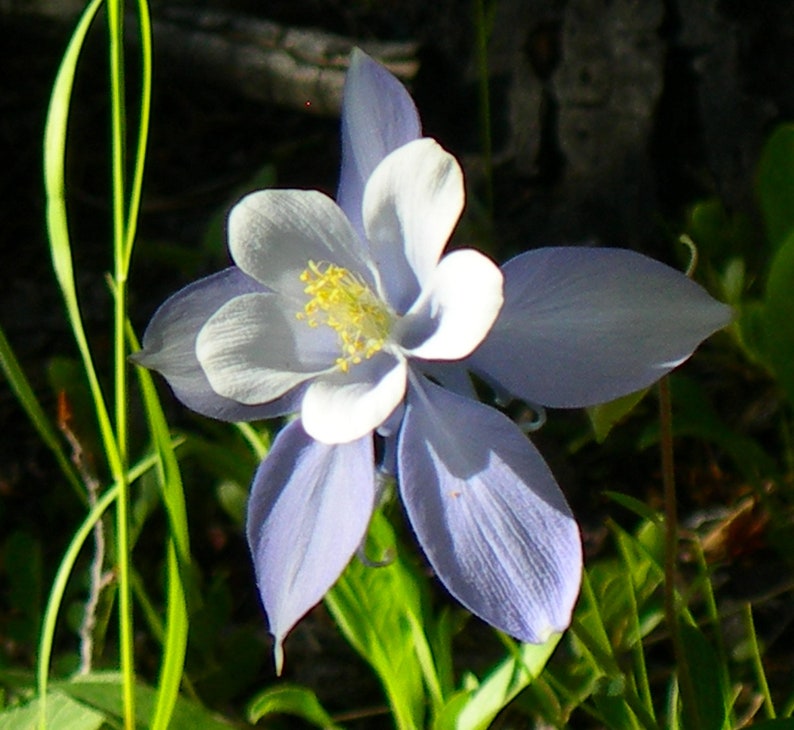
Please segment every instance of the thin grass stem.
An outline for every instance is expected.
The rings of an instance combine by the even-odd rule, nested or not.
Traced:
[[[703,726],[700,721],[695,692],[680,633],[677,600],[676,596],[677,572],[678,529],[676,491],[675,485],[671,395],[668,377],[663,377],[659,382],[660,441],[662,475],[665,510],[664,608],[666,621],[670,631],[678,672],[680,693],[684,714],[688,719],[688,728],[698,728]]]
[[[769,719],[776,719],[777,715],[774,706],[765,672],[755,629],[751,605],[749,602],[744,604],[743,611],[743,621],[745,629],[750,646],[753,665],[759,687],[764,700],[764,707],[766,715]]]
[[[124,330],[126,319],[127,242],[125,161],[126,153],[126,120],[124,46],[124,0],[107,0],[108,18],[111,118],[112,218],[115,292],[114,325],[115,423],[119,457],[123,468],[127,459],[127,379],[126,344]],[[123,477],[119,483],[119,495],[116,504],[116,549],[119,599],[120,647],[124,723],[127,730],[133,730],[135,726],[135,689],[134,634],[130,572],[129,494],[127,482]]]

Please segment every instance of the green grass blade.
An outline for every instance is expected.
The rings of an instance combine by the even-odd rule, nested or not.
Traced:
[[[87,507],[88,502],[83,485],[73,465],[65,453],[58,435],[41,406],[1,327],[0,328],[0,367],[8,381],[12,390],[43,442],[53,454],[63,474],[82,502]]]
[[[168,730],[179,694],[187,645],[189,622],[184,588],[177,558],[174,540],[170,541],[168,548],[168,585],[165,648],[158,684],[156,702],[150,726],[151,730]]]
[[[553,634],[543,645],[523,644],[515,648],[515,655],[509,657],[497,666],[472,694],[458,716],[455,726],[456,730],[486,730],[491,724],[501,710],[506,706],[541,673],[561,638],[562,634]]]
[[[626,619],[631,622],[632,631],[635,635],[635,639],[632,643],[633,664],[635,679],[637,683],[640,697],[651,717],[655,719],[655,715],[643,646],[635,582],[636,565],[631,553],[625,534],[615,532],[615,541],[617,545],[629,577],[628,585],[626,594],[629,600],[629,615]]]
[[[122,270],[128,272],[135,239],[143,184],[143,178],[148,142],[152,89],[152,36],[151,19],[147,0],[138,0],[138,10],[141,74],[140,82],[141,86],[139,105],[140,110],[135,160],[132,174],[126,224],[126,236],[124,240]]]
[[[49,668],[52,651],[54,635],[58,616],[68,581],[80,552],[98,520],[117,497],[119,492],[118,484],[113,484],[98,500],[72,538],[54,579],[43,620],[37,662],[37,683],[40,702],[40,711],[41,723],[44,723],[46,717],[46,697]],[[128,481],[133,481],[154,466],[156,457],[152,455],[139,462],[125,477]],[[40,724],[41,729],[46,726]]]
[[[68,316],[88,380],[104,445],[114,479],[118,479],[123,473],[116,443],[106,405],[93,363],[82,321],[76,289],[66,207],[64,169],[70,103],[76,67],[81,49],[90,26],[103,0],[92,0],[86,8],[69,43],[54,83],[45,126],[44,149],[44,177],[46,200],[46,217],[53,267],[65,304]]]
[[[162,497],[169,523],[170,537],[168,552],[168,605],[164,641],[164,653],[162,661],[155,708],[151,724],[152,730],[167,729],[179,694],[186,652],[189,621],[185,593],[185,580],[191,560],[186,507],[180,469],[169,430],[151,374],[143,368],[137,368],[138,378],[142,394],[145,411],[157,458],[158,477],[162,487]],[[132,349],[138,349],[138,343],[129,327],[128,335]]]
[[[68,581],[78,556],[86,540],[103,513],[118,496],[118,486],[114,485],[103,494],[74,535],[61,562],[52,587],[43,622],[38,656],[37,679],[40,704],[40,730],[46,730],[46,696],[49,667],[57,618]]]

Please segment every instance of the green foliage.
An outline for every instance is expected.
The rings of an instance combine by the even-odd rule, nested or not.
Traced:
[[[763,351],[767,362],[790,402],[794,404],[794,230],[781,243],[772,260],[767,279],[763,307],[762,323],[763,327]],[[794,169],[791,178],[794,179]]]
[[[728,720],[732,704],[729,689],[722,681],[722,673],[717,653],[701,631],[694,625],[683,623],[680,627],[684,652],[695,689],[696,706],[690,716],[697,719],[691,726],[684,715],[683,727],[689,730],[729,730]]]
[[[758,193],[769,242],[773,250],[778,250],[794,231],[794,125],[784,124],[776,129],[767,142],[761,156],[757,176]]]
[[[426,638],[422,634],[421,588],[416,577],[399,554],[394,533],[388,522],[379,511],[373,517],[368,536],[367,552],[388,563],[375,570],[354,559],[324,600],[341,630],[354,648],[370,663],[382,682],[400,729],[424,727],[424,700],[423,675],[431,688],[438,684],[429,666],[421,660],[413,648],[415,640],[421,645],[426,644]]]
[[[316,696],[312,691],[304,687],[291,685],[285,683],[268,689],[259,694],[248,704],[248,721],[253,723],[272,714],[285,714],[300,718],[318,727],[334,730],[340,726],[335,724],[330,715],[324,710]]]
[[[139,347],[127,320],[127,286],[143,179],[149,114],[151,43],[147,2],[136,3],[140,80],[125,82],[123,2],[91,0],[79,21],[54,82],[44,138],[49,251],[78,353],[76,360],[54,354],[47,373],[52,391],[69,410],[54,424],[0,328],[0,369],[83,510],[63,551],[26,527],[4,534],[1,547],[6,604],[2,633],[20,644],[39,644],[35,676],[11,669],[0,672],[4,692],[0,730],[132,728],[220,730],[285,715],[321,728],[341,728],[343,719],[328,712],[311,686],[261,679],[268,652],[260,615],[254,624],[238,619],[242,604],[254,593],[252,576],[240,592],[236,565],[199,564],[192,551],[210,552],[205,535],[215,528],[230,542],[241,541],[250,473],[269,448],[271,433],[256,426],[193,422],[174,436],[150,373],[139,369],[134,387],[127,382],[127,355]],[[686,534],[687,553],[696,556],[674,585],[675,627],[665,614],[665,541],[670,527],[638,488],[635,494],[604,492],[636,526],[607,519],[608,537],[589,563],[571,630],[537,647],[494,636],[494,664],[480,676],[459,661],[456,640],[472,627],[463,611],[445,606],[417,562],[415,548],[380,510],[372,518],[365,553],[378,567],[355,558],[325,601],[342,634],[379,677],[395,725],[401,729],[478,730],[499,725],[506,727],[592,725],[611,728],[731,728],[737,725],[737,684],[761,697],[767,721],[754,725],[772,730],[794,727],[792,719],[775,718],[779,689],[767,686],[763,648],[746,605],[746,656],[727,650],[722,634],[723,606],[697,536]],[[759,231],[750,211],[729,211],[716,199],[700,202],[691,209],[686,232],[697,244],[701,263],[698,275],[738,311],[730,342],[724,337],[716,355],[772,379],[787,403],[777,414],[778,438],[789,458],[774,453],[775,443],[749,434],[715,407],[710,383],[696,375],[672,377],[675,436],[711,448],[733,481],[750,484],[774,512],[768,546],[784,557],[790,553],[791,407],[794,403],[794,126],[784,125],[772,134],[759,163],[756,188],[766,231]],[[113,322],[111,362],[102,367],[85,329],[74,269],[76,243],[69,227],[65,167],[73,88],[85,39],[103,3],[107,10],[112,182]],[[644,391],[587,411],[596,442],[615,448],[610,438],[630,415],[635,425],[622,459],[659,442],[658,428],[640,405]],[[97,666],[118,666],[121,671],[72,674],[78,663],[73,636],[90,606],[73,601],[73,585],[94,595],[106,589],[104,613],[115,603],[119,619],[108,629],[109,615],[99,615],[93,638],[102,646],[106,630],[117,648],[97,648]],[[142,248],[145,256],[188,275],[221,258],[226,210],[219,209],[195,251],[165,243]],[[490,155],[490,114],[486,46],[496,2],[476,3],[483,149]],[[277,170],[267,164],[231,196],[275,184]],[[684,652],[676,666],[665,649],[671,632],[679,632]],[[202,477],[203,491],[185,495],[183,469]],[[127,110],[127,88],[141,89],[135,110]],[[142,431],[130,431],[127,407],[136,409]],[[187,514],[204,528],[191,540]],[[690,699],[683,690],[685,674],[694,686]],[[257,686],[246,710],[234,710]],[[85,565],[97,558],[99,579]],[[76,454],[90,457],[90,474]],[[762,492],[759,485],[770,483],[779,491]],[[88,489],[89,476],[97,480],[98,492]],[[99,534],[110,543],[102,554]],[[794,700],[780,714],[792,714]],[[115,509],[116,520],[102,519]]]

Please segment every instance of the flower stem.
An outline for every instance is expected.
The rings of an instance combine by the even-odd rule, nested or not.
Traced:
[[[661,463],[665,510],[665,552],[664,569],[665,577],[664,602],[665,618],[671,634],[678,673],[679,687],[684,714],[687,719],[686,725],[691,728],[702,727],[698,714],[694,688],[680,633],[676,594],[677,574],[676,568],[678,541],[677,508],[674,469],[674,458],[672,424],[672,410],[669,380],[666,376],[659,381],[660,434]]]
[[[129,491],[126,476],[127,448],[127,370],[124,328],[126,320],[127,238],[125,219],[126,197],[125,163],[126,137],[126,110],[125,97],[123,0],[109,0],[107,6],[108,18],[111,105],[112,205],[114,267],[114,332],[115,420],[116,440],[121,467],[118,498],[116,504],[116,552],[119,599],[120,647],[124,725],[127,730],[133,730],[135,726],[135,697],[134,636],[130,580]]]

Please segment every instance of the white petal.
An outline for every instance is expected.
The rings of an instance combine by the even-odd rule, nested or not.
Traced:
[[[248,275],[283,295],[302,298],[305,284],[298,279],[310,260],[317,262],[329,262],[365,276],[371,287],[375,283],[369,274],[370,264],[363,245],[342,211],[332,199],[317,191],[295,190],[263,190],[251,194],[242,199],[232,210],[229,217],[229,248],[235,263]]]
[[[143,349],[129,357],[133,362],[158,371],[165,377],[179,399],[190,408],[208,417],[229,421],[247,421],[273,417],[294,411],[300,394],[296,392],[265,405],[245,405],[221,396],[212,389],[196,356],[196,342],[198,333],[211,316],[227,302],[244,294],[263,291],[262,286],[235,267],[230,268],[195,282],[170,297],[157,311],[149,324],[143,337]]]
[[[453,360],[466,357],[482,342],[496,319],[503,302],[503,277],[498,267],[484,255],[472,249],[463,249],[451,253],[444,257],[432,273],[420,298],[401,322],[399,340],[409,354],[417,358],[440,360]]]
[[[329,444],[350,442],[374,430],[386,420],[403,399],[406,387],[407,369],[406,361],[389,353],[383,352],[357,365],[351,365],[347,374],[340,371],[324,375],[310,384],[303,399],[301,415],[303,426],[307,433],[320,442]]]
[[[371,253],[382,276],[386,296],[395,311],[402,315],[413,303],[436,266],[462,211],[465,198],[462,172],[456,160],[433,140],[425,138],[410,142],[391,153],[375,169],[366,185],[363,198],[363,219]]]
[[[415,106],[405,87],[389,72],[359,49],[354,49],[351,55],[350,66],[345,79],[341,119],[342,133],[342,161],[337,200],[357,230],[363,235],[362,214],[362,197],[365,184],[374,169],[386,155],[404,144],[421,136],[421,126]]]
[[[279,397],[295,386],[333,367],[338,348],[335,333],[328,327],[310,328],[305,322],[298,320],[289,302],[274,293],[242,295],[227,303],[212,316],[200,331],[196,343],[196,355],[213,390],[223,396],[245,404],[264,403]]]

